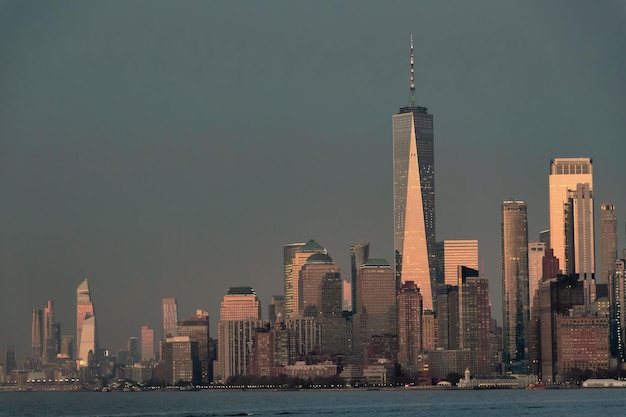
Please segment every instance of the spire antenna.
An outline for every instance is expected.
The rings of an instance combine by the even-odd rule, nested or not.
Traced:
[[[415,93],[414,70],[414,52],[413,39],[413,35],[411,32],[410,39],[410,98],[409,107],[415,107]]]

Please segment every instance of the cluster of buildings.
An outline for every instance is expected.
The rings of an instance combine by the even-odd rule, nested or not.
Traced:
[[[437,240],[435,232],[435,183],[433,115],[415,102],[412,40],[409,104],[393,116],[394,255],[391,261],[370,256],[368,242],[350,246],[351,271],[346,278],[325,248],[313,240],[283,246],[284,294],[272,297],[265,320],[261,314],[261,303],[252,287],[230,287],[221,302],[216,339],[209,336],[209,313],[200,309],[192,318],[179,320],[176,299],[162,299],[162,334],[156,352],[154,330],[143,326],[140,340],[131,337],[126,350],[112,354],[99,348],[96,319],[87,279],[77,289],[77,336],[61,336],[60,325],[54,321],[53,304],[32,311],[32,354],[27,364],[17,369],[14,352],[9,348],[1,375],[10,380],[26,370],[37,372],[42,380],[117,378],[201,384],[231,381],[239,376],[316,378],[340,376],[343,380],[383,384],[405,381],[429,385],[453,374],[485,377],[512,373],[532,375],[549,384],[564,381],[575,371],[607,372],[622,369],[626,353],[624,344],[626,287],[625,261],[617,254],[617,222],[612,204],[601,205],[600,230],[600,270],[596,273],[593,166],[590,158],[556,158],[551,161],[549,177],[549,228],[534,240],[529,240],[526,202],[514,199],[502,201],[501,225],[502,253],[502,324],[498,326],[492,316],[488,279],[480,272],[478,240]]]

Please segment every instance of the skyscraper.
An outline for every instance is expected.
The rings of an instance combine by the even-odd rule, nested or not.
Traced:
[[[37,362],[41,359],[43,350],[43,330],[42,325],[43,317],[43,313],[41,309],[33,309],[32,312],[31,337],[32,349],[32,360]]]
[[[234,375],[245,374],[249,372],[248,362],[256,329],[265,325],[261,320],[261,306],[255,291],[250,287],[231,287],[224,296],[220,309],[220,320],[218,324],[218,357],[216,375],[220,379],[225,380]]]
[[[177,300],[174,298],[162,298],[162,339],[164,340],[168,337],[172,337],[176,336],[178,317],[177,304]]]
[[[360,242],[350,247],[351,271],[351,311],[354,312],[356,311],[356,283],[358,271],[361,266],[368,260],[369,256],[369,243]]]
[[[301,289],[299,288],[300,278],[300,270],[310,256],[317,253],[327,254],[327,250],[312,239],[305,244],[298,243],[286,245],[284,249],[285,290],[285,319],[303,315],[300,309],[301,303],[300,299]]]
[[[146,361],[155,360],[154,337],[154,331],[147,324],[141,327],[141,360]]]
[[[505,362],[516,362],[527,358],[527,338],[529,319],[528,245],[527,208],[525,202],[517,200],[509,200],[502,203],[502,278],[503,310],[503,339]]]
[[[478,270],[478,240],[445,240],[436,243],[436,255],[438,276],[437,283],[452,285],[461,285],[458,281],[458,266],[463,266]]]
[[[397,295],[398,311],[398,342],[399,346],[398,357],[398,362],[406,376],[418,371],[421,364],[422,342],[422,299],[418,288],[411,280],[403,283]]]
[[[413,41],[411,36],[411,63],[409,104],[393,116],[394,214],[394,239],[396,284],[398,289],[401,283],[410,280],[418,286],[423,299],[423,309],[433,310],[433,288],[435,281],[435,197],[433,127],[433,118],[426,107],[416,106],[415,99]]]
[[[76,340],[77,354],[76,358],[79,367],[89,366],[89,359],[97,354],[97,342],[96,321],[93,302],[92,301],[87,278],[77,287],[77,336]]]
[[[558,258],[564,274],[575,273],[575,265],[573,241],[574,237],[571,228],[573,226],[572,211],[568,206],[572,197],[571,192],[577,189],[577,184],[588,184],[588,191],[593,192],[592,161],[588,158],[556,158],[551,161],[551,168],[549,178],[550,239],[550,246],[554,252],[554,256]]]
[[[537,293],[538,287],[543,275],[543,260],[545,253],[546,243],[539,241],[529,242],[528,251],[528,264],[529,286],[529,298],[531,305],[531,317],[533,313],[533,300]]]
[[[601,205],[600,233],[601,249],[601,272],[599,281],[602,283],[608,283],[610,280],[615,270],[615,262],[618,258],[617,251],[617,220],[615,214],[615,205],[608,203]]]
[[[385,334],[397,334],[397,307],[395,281],[391,265],[384,259],[371,258],[361,266],[357,280],[357,311],[354,316],[353,323],[354,328],[353,332],[355,341],[354,348],[357,358],[363,358],[364,353],[373,336],[381,336]]]

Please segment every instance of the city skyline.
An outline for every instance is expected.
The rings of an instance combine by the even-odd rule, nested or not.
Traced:
[[[625,198],[623,191],[625,141],[624,60],[623,3],[610,2],[602,9],[582,3],[512,4],[494,6],[492,2],[446,5],[411,4],[361,6],[360,14],[342,5],[293,4],[283,7],[218,3],[181,6],[166,3],[102,4],[48,4],[37,11],[21,2],[4,2],[0,8],[1,48],[8,58],[0,63],[0,178],[2,237],[0,244],[0,275],[12,290],[3,292],[0,312],[15,319],[0,324],[1,346],[15,345],[20,359],[30,350],[31,311],[49,299],[55,301],[55,320],[63,324],[62,335],[74,335],[74,288],[87,277],[98,307],[98,336],[106,347],[119,348],[145,324],[161,330],[160,305],[162,297],[177,298],[185,318],[198,308],[208,309],[215,327],[220,298],[230,286],[251,285],[265,308],[271,296],[284,292],[280,246],[310,237],[324,244],[344,276],[349,275],[349,247],[357,242],[370,241],[371,252],[393,263],[390,115],[406,103],[408,34],[414,33],[416,99],[436,115],[437,239],[478,239],[480,267],[488,278],[495,305],[501,292],[499,214],[501,201],[512,195],[528,202],[529,241],[549,227],[546,171],[551,158],[585,156],[593,158],[596,218],[601,203],[610,202],[616,209],[619,255],[624,247]],[[160,26],[138,22],[146,14]],[[318,21],[324,21],[328,31],[320,34]],[[241,108],[254,109],[243,118]]]

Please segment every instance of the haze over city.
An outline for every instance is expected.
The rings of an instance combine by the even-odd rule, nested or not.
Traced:
[[[597,218],[601,202],[615,203],[620,253],[625,244],[626,69],[626,2],[609,0],[598,5],[580,1],[522,2],[395,2],[365,5],[359,2],[79,2],[1,1],[0,6],[0,250],[0,314],[0,350],[14,344],[20,359],[30,351],[31,310],[53,299],[62,334],[75,334],[76,287],[87,277],[98,314],[101,345],[119,349],[146,324],[160,329],[162,297],[176,297],[182,318],[201,308],[209,310],[213,334],[222,296],[230,286],[249,285],[257,291],[266,316],[270,295],[284,293],[282,245],[312,239],[324,246],[346,276],[350,275],[349,246],[360,241],[370,241],[371,255],[393,261],[391,116],[409,101],[409,34],[415,39],[416,103],[434,115],[437,218],[437,239],[477,239],[484,273],[489,278],[494,317],[501,316],[501,202],[511,198],[524,200],[528,207],[529,239],[536,240],[540,231],[548,228],[548,179],[550,160],[556,157],[592,157]]]

